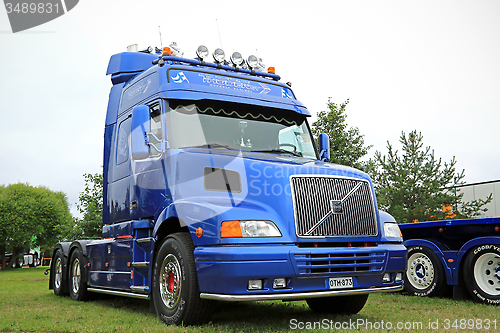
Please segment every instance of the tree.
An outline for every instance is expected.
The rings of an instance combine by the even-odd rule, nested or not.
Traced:
[[[12,251],[12,262],[15,262],[24,249],[51,245],[61,238],[64,230],[66,230],[71,223],[71,216],[69,210],[69,206],[66,195],[62,192],[54,192],[44,187],[33,187],[27,184],[18,183],[0,187],[0,255],[3,268],[6,268],[5,261],[5,251]]]
[[[329,111],[319,111],[318,118],[312,125],[312,132],[316,138],[321,133],[325,133],[329,135],[330,143],[330,162],[354,167],[364,169],[367,163],[359,160],[366,155],[372,146],[364,146],[364,135],[361,135],[357,127],[349,127],[346,121],[347,116],[345,109],[349,102],[349,99],[339,105],[332,102],[330,97],[327,104]]]
[[[84,216],[80,219],[76,217],[75,221],[76,226],[71,232],[67,234],[66,239],[71,240],[86,237],[97,237],[102,235],[102,217],[103,195],[103,179],[102,174],[97,173],[95,174],[84,174],[85,185],[84,191],[79,194],[79,203],[77,203],[77,210]]]
[[[371,172],[375,185],[379,207],[394,216],[399,223],[406,223],[416,221],[422,221],[439,220],[449,218],[462,218],[478,216],[487,209],[483,207],[493,199],[491,195],[485,199],[480,199],[468,202],[461,202],[463,194],[457,193],[454,187],[464,184],[465,171],[455,172],[456,161],[454,156],[450,162],[442,162],[442,158],[436,159],[434,152],[430,147],[424,147],[422,134],[412,130],[407,136],[403,131],[400,137],[403,154],[401,158],[388,141],[387,145],[388,153],[384,157],[378,150],[375,154],[374,167]]]

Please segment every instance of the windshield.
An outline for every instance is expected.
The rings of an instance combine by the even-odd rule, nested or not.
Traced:
[[[316,159],[316,155],[312,139],[305,116],[289,111],[244,104],[202,100],[198,101],[170,100],[166,115],[168,139],[171,148],[186,148],[191,147],[216,148],[290,155]]]

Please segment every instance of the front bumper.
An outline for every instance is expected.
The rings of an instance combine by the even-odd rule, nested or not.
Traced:
[[[384,244],[373,247],[359,247],[299,248],[294,245],[251,245],[199,247],[194,250],[201,298],[210,299],[242,301],[261,300],[290,300],[316,297],[335,296],[397,291],[403,288],[402,281],[395,282],[396,273],[403,273],[406,268],[406,248],[401,244]],[[329,289],[329,278],[348,277],[352,278],[353,286],[347,289]],[[252,279],[262,280],[262,290],[247,290],[248,281]],[[273,288],[273,281],[278,278],[286,278],[286,288]],[[384,273],[390,273],[390,282],[383,282]]]

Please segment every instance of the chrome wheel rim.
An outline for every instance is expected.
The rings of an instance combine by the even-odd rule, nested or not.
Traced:
[[[62,262],[61,258],[57,258],[55,264],[55,269],[54,284],[54,288],[58,289],[61,287],[62,279]]]
[[[81,282],[81,276],[80,263],[78,258],[75,258],[72,265],[72,278],[71,276],[72,284],[72,290],[73,294],[78,294],[79,290],[80,280]]]
[[[431,260],[428,256],[422,253],[416,253],[412,255],[408,260],[407,277],[409,282],[414,288],[419,290],[423,290],[429,287],[434,279],[434,274],[435,270]]]
[[[474,265],[474,278],[479,288],[489,295],[495,296],[500,295],[500,256],[496,254],[492,253],[485,253],[478,258]]]
[[[160,271],[160,281],[159,285],[161,298],[166,308],[170,309],[174,309],[177,305],[180,299],[180,295],[182,286],[182,274],[179,263],[175,255],[170,254],[165,257],[162,263]]]

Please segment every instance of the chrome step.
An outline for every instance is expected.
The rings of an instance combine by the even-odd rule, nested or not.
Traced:
[[[136,242],[139,243],[145,243],[152,242],[154,241],[153,237],[147,237],[145,238],[140,238],[136,239]]]
[[[147,286],[131,286],[131,288],[130,288],[132,292],[142,293],[145,294],[143,293],[148,293],[149,289],[149,287]]]
[[[133,262],[132,265],[134,267],[148,267],[150,264],[150,262]]]

